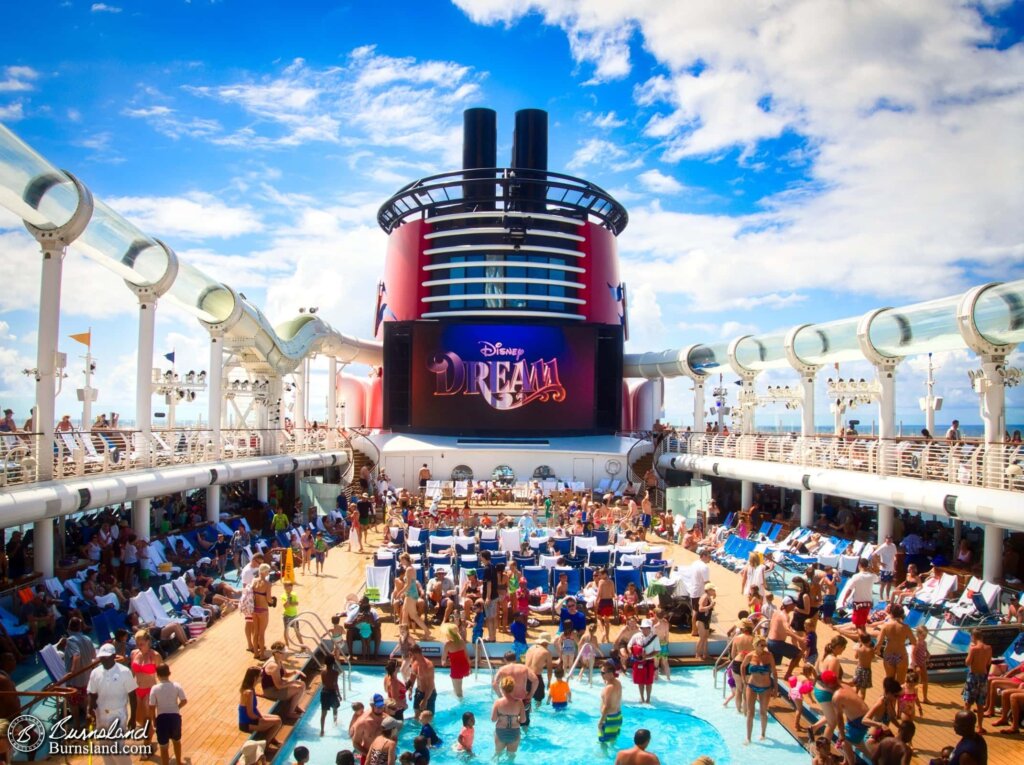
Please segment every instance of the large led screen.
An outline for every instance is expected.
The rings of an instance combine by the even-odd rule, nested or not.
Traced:
[[[598,326],[478,324],[416,322],[405,325],[412,329],[409,377],[400,376],[408,381],[408,428],[392,422],[392,428],[426,433],[497,434],[586,433],[616,425],[597,421],[597,388]],[[386,383],[390,371],[385,367],[385,389],[400,396],[403,392]],[[614,339],[617,328],[600,327],[606,334],[611,328]],[[607,381],[618,388],[622,378]],[[616,344],[621,358],[621,340]],[[392,409],[391,402],[386,402],[385,410]]]

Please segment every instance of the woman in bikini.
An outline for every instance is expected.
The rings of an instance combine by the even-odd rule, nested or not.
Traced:
[[[760,740],[765,740],[768,718],[768,705],[776,689],[776,665],[772,655],[767,648],[767,641],[763,638],[756,638],[753,649],[742,661],[740,674],[746,686],[746,718],[747,744],[751,741],[755,706],[760,706],[761,735]]]
[[[272,596],[272,585],[268,578],[272,567],[265,563],[260,566],[257,574],[252,584],[253,602],[253,652],[256,657],[262,659],[266,651],[266,633],[269,622],[269,609]]]
[[[908,564],[904,581],[894,588],[890,596],[890,602],[903,604],[912,599],[917,593],[921,586],[921,581],[916,564]]]
[[[240,689],[240,699],[238,707],[238,724],[239,730],[245,733],[263,733],[269,747],[278,748],[282,745],[274,737],[282,726],[282,721],[279,716],[271,714],[261,714],[258,709],[255,688],[256,681],[261,675],[262,669],[257,666],[247,668]]]
[[[495,732],[495,756],[497,759],[505,750],[512,756],[518,751],[521,735],[521,725],[527,721],[526,713],[522,700],[512,697],[515,690],[515,681],[512,677],[506,676],[500,681],[501,698],[495,701],[492,707],[491,720],[496,723]]]
[[[424,633],[424,639],[431,639],[430,629],[419,613],[419,603],[422,598],[422,588],[416,576],[416,570],[410,561],[406,566],[399,596],[403,598],[401,613],[401,619],[402,623],[410,626],[414,624]]]
[[[732,641],[730,649],[730,655],[732,672],[737,685],[736,692],[736,704],[738,712],[744,713],[744,701],[746,696],[745,681],[741,671],[742,663],[747,655],[752,651],[754,646],[753,625],[748,619],[744,619],[738,624],[740,632]]]
[[[843,677],[843,668],[841,662],[841,657],[848,644],[846,638],[836,635],[826,646],[816,668],[818,677],[813,690],[813,697],[820,707],[826,722],[826,727],[823,735],[830,740],[837,726],[837,716],[832,700],[836,689],[841,684]],[[825,678],[835,678],[835,683],[828,683]],[[825,675],[826,671],[833,674]]]
[[[879,633],[876,653],[883,658],[883,667],[887,678],[894,678],[900,685],[905,681],[909,663],[907,649],[908,644],[913,648],[916,644],[916,638],[913,631],[903,622],[905,615],[903,607],[898,604],[892,604],[889,610],[889,620],[883,624]]]
[[[149,630],[141,629],[135,633],[137,648],[132,653],[130,658],[131,670],[136,682],[137,710],[136,718],[139,725],[146,725],[146,745],[151,744],[155,723],[155,717],[149,702],[150,691],[157,682],[156,671],[158,665],[163,662],[162,657],[153,649]]]

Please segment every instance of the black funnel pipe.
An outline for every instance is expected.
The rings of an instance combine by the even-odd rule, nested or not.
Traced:
[[[463,195],[467,210],[493,210],[495,206],[496,187],[493,173],[489,171],[497,166],[496,125],[496,111],[485,108],[472,108],[464,111],[463,168],[466,181],[463,185]],[[488,172],[470,172],[479,168],[488,169]]]
[[[547,160],[548,156],[548,116],[546,111],[538,109],[525,109],[516,111],[511,166],[519,182],[510,187],[510,197],[519,209],[526,212],[540,212],[545,209]]]
[[[525,169],[543,171],[547,171],[548,145],[548,116],[546,111],[538,109],[524,109],[516,112],[511,167],[515,169]]]

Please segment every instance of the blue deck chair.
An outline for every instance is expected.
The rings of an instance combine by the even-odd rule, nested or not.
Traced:
[[[406,545],[406,550],[411,554],[424,554],[426,551],[426,547],[425,543],[421,541],[422,542],[408,542]]]
[[[568,593],[573,596],[577,596],[583,587],[582,570],[577,568],[555,567],[552,574],[554,583],[557,584],[561,575],[566,575],[568,586]]]
[[[557,553],[563,555],[570,554],[572,543],[572,538],[556,538],[554,541],[554,546]]]
[[[735,512],[730,512],[726,517],[722,525],[728,528],[732,526],[735,518]]]
[[[523,572],[526,579],[528,588],[532,590],[539,588],[545,593],[550,594],[551,590],[550,573],[549,569],[539,566],[528,566],[523,568]]]
[[[579,569],[582,573],[583,586],[585,587],[588,584],[593,580],[594,573],[594,569],[588,567],[584,567]]]
[[[454,530],[450,528],[439,528],[431,532],[431,535],[440,537],[441,536],[454,536]]]
[[[532,566],[538,564],[535,555],[527,555],[519,553],[513,553],[513,559],[520,568],[527,566]]]
[[[616,594],[620,596],[624,594],[629,583],[633,582],[642,594],[643,591],[642,570],[631,567],[619,566],[614,571],[614,578]]]
[[[474,554],[458,555],[457,558],[459,568],[476,569],[480,569],[480,562],[478,556]],[[431,559],[435,558],[432,554]]]
[[[668,567],[667,561],[661,560],[646,563],[642,567],[642,571],[646,573],[655,573],[659,571],[665,572]]]
[[[657,561],[661,561],[663,558],[663,550],[645,551],[646,562],[651,563]]]
[[[454,545],[452,543],[444,541],[430,541],[430,553],[432,554],[444,552],[451,549]]]
[[[771,528],[767,536],[770,541],[775,542],[782,528],[782,524],[774,524]]]
[[[609,531],[606,529],[596,529],[593,534],[599,546],[604,546],[608,544],[609,535]]]
[[[427,556],[429,565],[442,565],[450,567],[454,564],[450,555],[436,553],[432,553]]]
[[[503,564],[507,565],[508,561],[508,554],[505,552],[497,552],[491,554],[491,560],[492,564],[496,565]]]
[[[611,558],[612,551],[609,549],[592,549],[588,551],[587,565],[590,567],[604,567],[609,565]]]
[[[756,535],[767,537],[772,525],[771,521],[764,521],[758,531]]]
[[[457,552],[460,554],[476,554],[476,541],[469,541],[465,542],[457,541],[456,544]]]
[[[499,548],[499,543],[497,539],[481,539],[479,543],[480,550],[484,550],[497,551]]]

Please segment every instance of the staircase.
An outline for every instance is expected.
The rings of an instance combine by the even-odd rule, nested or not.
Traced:
[[[348,499],[358,496],[362,491],[359,481],[359,475],[364,465],[368,467],[372,475],[374,474],[375,464],[372,459],[359,449],[353,447],[351,451],[353,468],[352,476],[352,480],[344,490],[344,492]]]
[[[649,469],[654,466],[655,455],[652,451],[644,452],[638,447],[645,442],[638,441],[627,456],[628,466],[627,473],[629,482],[640,482],[646,490],[644,477]],[[663,489],[657,488],[650,492],[650,496],[652,507],[659,510],[664,508],[665,495]]]

